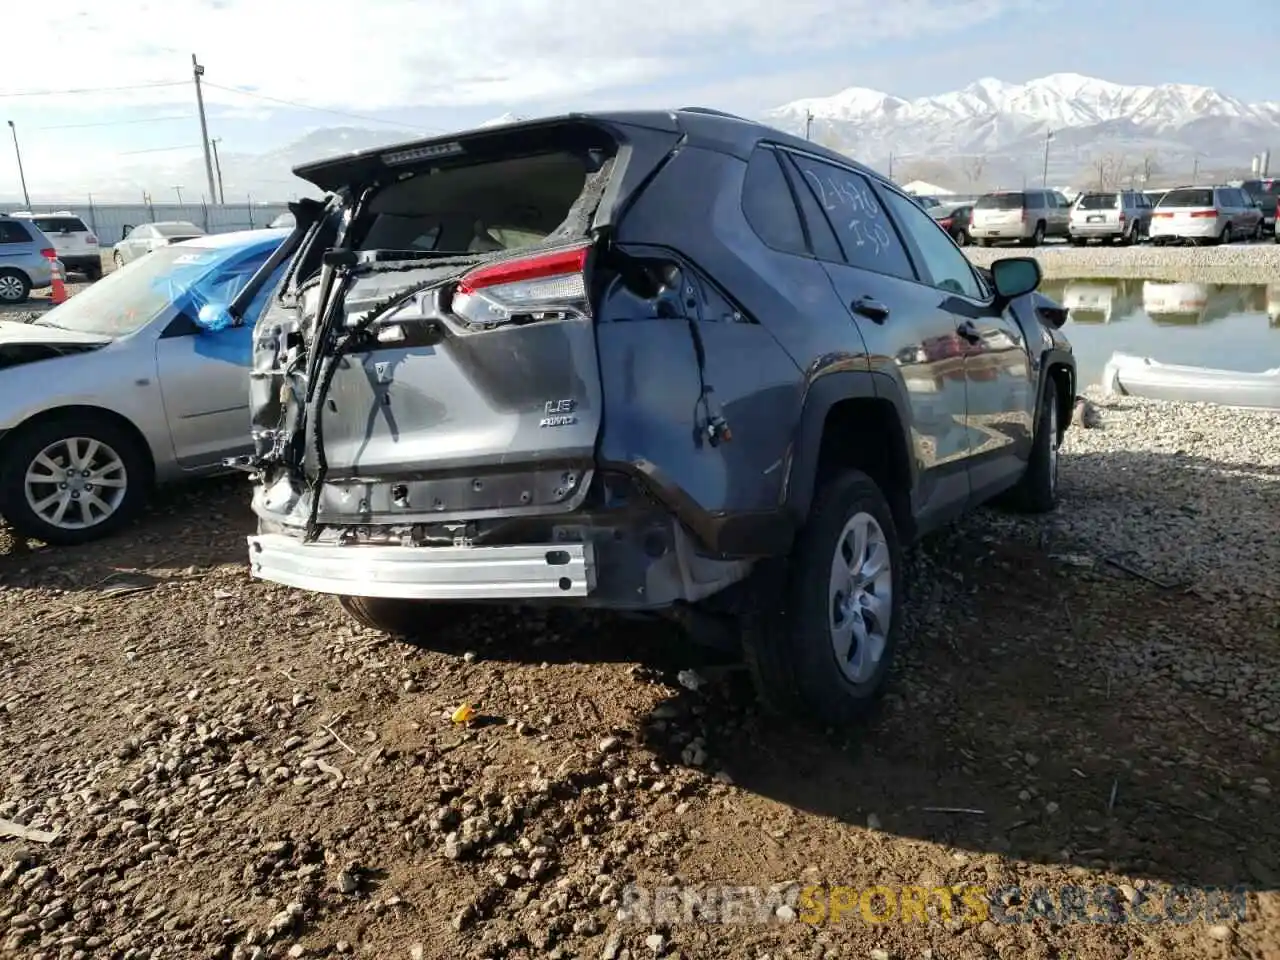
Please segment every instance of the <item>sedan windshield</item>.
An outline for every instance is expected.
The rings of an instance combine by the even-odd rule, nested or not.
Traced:
[[[35,324],[112,337],[123,337],[138,331],[170,308],[174,297],[226,259],[223,251],[184,244],[159,248],[146,256],[115,271],[80,292],[33,322]]]

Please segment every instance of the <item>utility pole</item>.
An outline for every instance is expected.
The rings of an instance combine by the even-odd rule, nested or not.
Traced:
[[[1052,130],[1048,130],[1046,134],[1042,178],[1042,188],[1047,188],[1047,171],[1049,160],[1050,142],[1052,141],[1054,134]]]
[[[814,117],[811,110],[806,109],[805,136],[806,140],[811,140],[811,133]]]
[[[213,157],[217,178],[218,193],[215,196],[215,201],[221,205],[225,205],[225,194],[223,186],[223,180],[221,172],[219,156],[217,148],[221,138],[212,138],[211,143],[213,153]]]
[[[204,73],[204,67],[198,63],[197,57],[193,52],[192,57],[193,74],[201,132],[201,136],[207,177],[208,189],[210,196],[216,196],[214,175],[201,83],[201,78]]]
[[[1194,184],[1198,177],[1198,155],[1193,158],[1193,164],[1192,183]]]
[[[889,155],[888,166],[888,176],[891,181],[893,178],[894,154],[891,150]]]
[[[180,207],[183,205],[182,196],[182,189],[181,185],[174,185],[173,188],[177,196],[177,202]]]
[[[19,145],[14,121],[9,120],[8,125],[11,129],[19,173],[24,199],[25,209],[30,210],[30,201],[28,193]]]

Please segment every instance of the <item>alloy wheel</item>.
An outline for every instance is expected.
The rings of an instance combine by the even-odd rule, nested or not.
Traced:
[[[85,437],[68,437],[49,444],[28,465],[24,480],[24,491],[28,505],[34,514],[53,527],[66,530],[81,530],[98,525],[113,515],[124,501],[128,486],[128,473],[122,458],[112,447],[96,439]]]

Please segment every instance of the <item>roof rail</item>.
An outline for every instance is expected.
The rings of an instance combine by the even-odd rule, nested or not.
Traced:
[[[692,113],[718,117],[746,122],[751,122],[742,116],[713,108],[697,106],[679,107],[680,112]]]

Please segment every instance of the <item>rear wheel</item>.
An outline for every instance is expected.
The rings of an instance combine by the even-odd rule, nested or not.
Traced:
[[[25,302],[28,298],[31,287],[29,279],[24,273],[13,269],[0,270],[0,302],[12,304]]]
[[[87,265],[83,271],[86,278],[90,283],[95,282],[101,278],[103,274],[101,263]]]
[[[1233,237],[1230,224],[1229,223],[1223,227],[1217,239],[1217,244],[1228,244],[1232,242]]]
[[[120,251],[117,250],[113,252],[112,258],[116,268],[118,269],[124,265],[124,260]]]
[[[884,494],[870,477],[855,470],[835,476],[820,490],[807,523],[792,552],[782,612],[750,619],[746,629],[747,653],[762,700],[781,712],[807,714],[838,731],[866,714],[884,691],[900,630],[903,577],[902,553],[892,513]]]
[[[1045,223],[1042,221],[1036,224],[1033,234],[1027,241],[1024,241],[1025,245],[1033,247],[1037,247],[1043,244],[1046,234]]]
[[[103,538],[120,528],[143,506],[153,478],[150,463],[137,438],[112,420],[90,415],[48,419],[20,429],[5,445],[0,473],[0,502],[12,527],[23,536],[53,545],[75,545]]]
[[[961,229],[954,232],[952,236],[957,245],[963,247],[969,245],[970,241],[968,234],[965,230]]]

